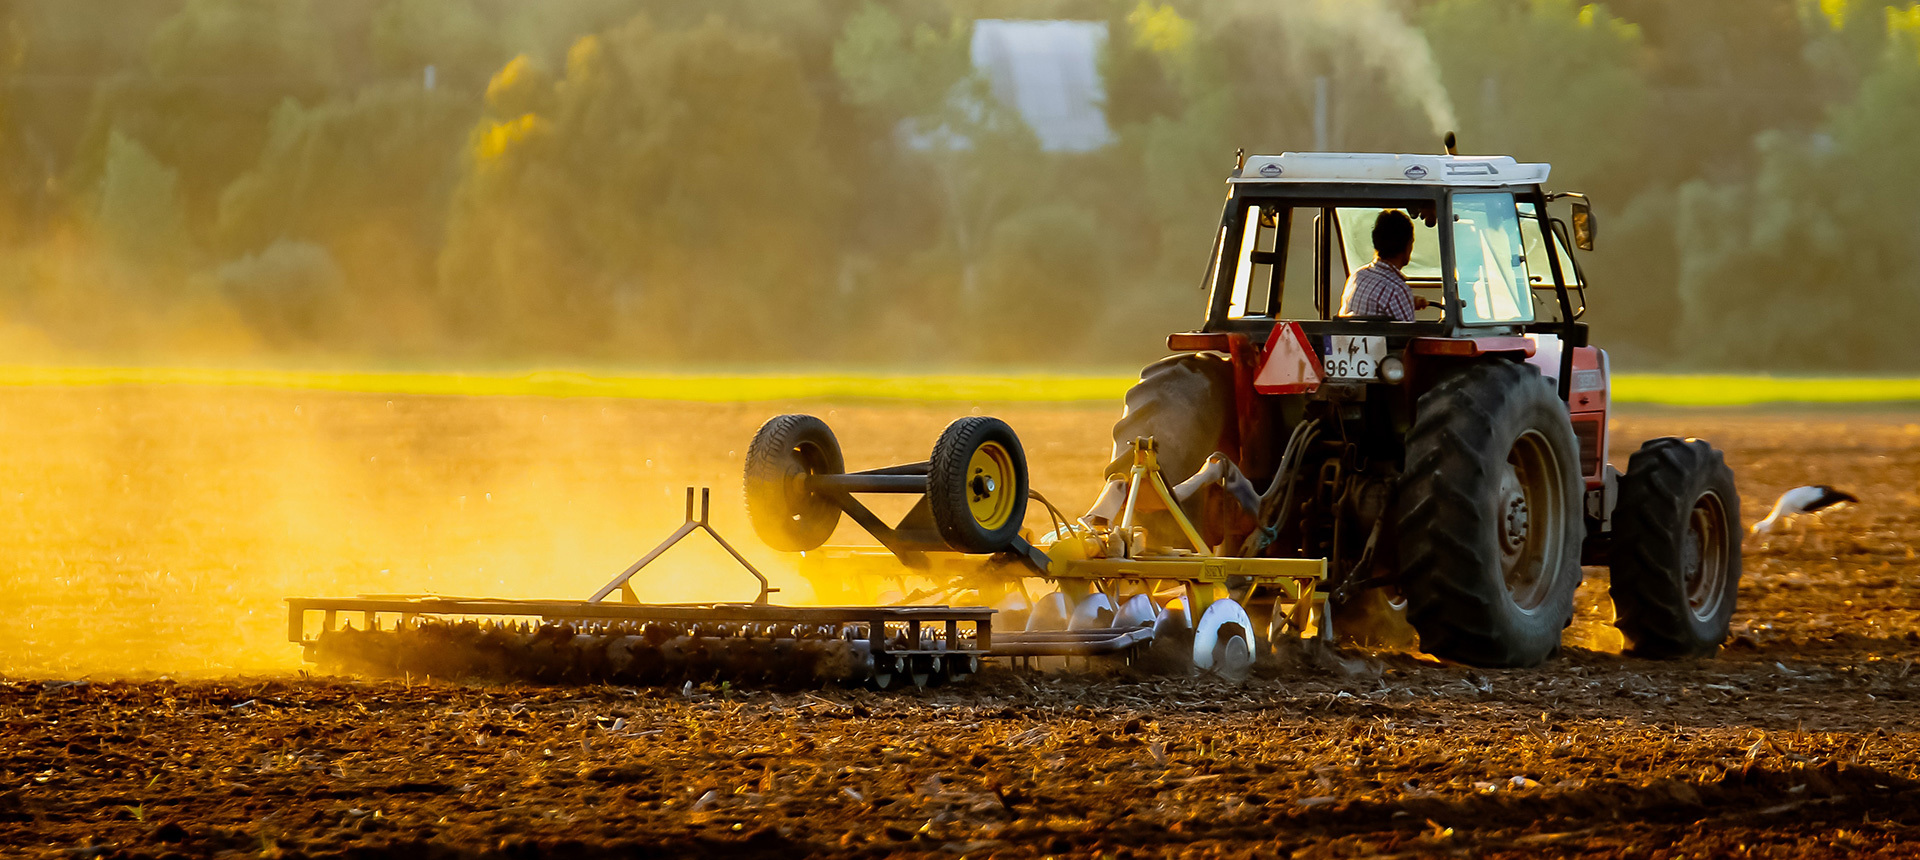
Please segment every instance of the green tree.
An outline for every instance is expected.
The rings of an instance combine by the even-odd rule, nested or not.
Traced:
[[[104,167],[98,188],[95,221],[102,237],[121,260],[133,266],[168,268],[186,261],[186,223],[178,171],[162,162],[136,139],[117,132],[109,138]]]
[[[436,85],[476,90],[485,84],[492,71],[512,53],[503,45],[504,31],[487,18],[474,0],[392,0],[375,13],[370,26],[371,52],[383,71],[397,77],[424,79],[424,68],[433,66]]]
[[[147,45],[154,29],[174,11],[165,4],[122,4],[15,2],[0,10],[0,72],[7,82],[0,104],[0,193],[5,193],[18,219],[0,231],[0,243],[35,242],[71,224],[66,216],[96,189],[109,128],[103,128],[93,155],[97,168],[76,182],[67,181],[77,143],[88,129],[89,103],[98,82],[144,67]]]
[[[1912,333],[1920,324],[1920,256],[1911,241],[1907,211],[1920,188],[1920,165],[1887,154],[1905,150],[1920,128],[1920,32],[1920,7],[1884,8],[1886,27],[1879,58],[1852,100],[1836,109],[1827,125],[1812,135],[1771,132],[1761,138],[1761,168],[1750,181],[1717,184],[1698,179],[1683,189],[1680,226],[1682,311],[1680,339],[1690,358],[1703,365],[1731,369],[1911,369],[1920,365],[1910,348]]]
[[[180,188],[193,222],[209,221],[219,195],[232,180],[255,161],[266,136],[269,114],[284,98],[321,102],[336,84],[331,35],[322,27],[308,0],[188,0],[182,9],[153,32],[144,68],[114,77],[98,89],[76,169],[82,185],[90,185],[103,168],[109,137],[117,130],[137,139],[180,173]]]
[[[1644,47],[1640,28],[1609,13],[1605,6],[1560,0],[1441,0],[1421,10],[1420,22],[1434,48],[1444,83],[1456,106],[1462,141],[1471,152],[1498,152],[1527,160],[1554,161],[1556,183],[1593,189],[1601,178],[1631,177],[1633,160],[1644,150],[1642,116],[1650,99],[1645,74],[1638,61]],[[1630,180],[1617,186],[1624,191],[1636,190]]]
[[[1127,300],[1112,305],[1131,309],[1129,320],[1195,320],[1199,301],[1186,287],[1198,281],[1217,225],[1224,180],[1233,168],[1233,152],[1262,153],[1315,149],[1317,118],[1330,150],[1433,151],[1453,112],[1426,37],[1386,2],[1319,0],[1279,4],[1204,4],[1140,0],[1112,21],[1106,69],[1125,70],[1113,79],[1116,129],[1142,196],[1135,205],[1153,214],[1140,241],[1157,250],[1149,277],[1139,278]],[[1325,79],[1325,114],[1317,117],[1317,81]]]
[[[474,129],[439,268],[441,294],[465,330],[541,349],[621,338],[625,347],[644,354],[771,349],[806,339],[803,324],[830,268],[839,201],[819,139],[819,107],[791,54],[772,38],[739,33],[717,18],[692,29],[662,29],[642,18],[577,42],[569,53],[564,77],[548,85],[534,63],[520,58],[507,65],[489,88],[487,114]]]
[[[1587,320],[1603,332],[1602,342],[1625,359],[1658,355],[1666,347],[1677,311],[1672,211],[1675,201],[1648,166],[1668,144],[1650,135],[1649,116],[1655,108],[1643,28],[1612,13],[1608,5],[1576,3],[1571,0],[1441,0],[1421,10],[1420,21],[1433,46],[1447,87],[1458,110],[1462,146],[1466,152],[1500,153],[1553,164],[1552,186],[1590,194],[1607,231],[1599,252],[1581,261],[1592,282]]]
[[[432,318],[435,268],[453,185],[459,180],[459,149],[478,116],[472,101],[447,90],[424,91],[416,81],[371,87],[357,96],[308,107],[289,101],[275,111],[263,151],[254,167],[234,181],[221,196],[211,242],[223,259],[252,255],[283,241],[306,241],[325,246],[368,319],[364,332],[402,339]]]

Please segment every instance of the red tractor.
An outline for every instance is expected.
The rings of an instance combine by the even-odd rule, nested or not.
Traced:
[[[1607,461],[1610,365],[1582,322],[1585,280],[1569,246],[1591,251],[1595,221],[1583,195],[1544,191],[1550,167],[1503,157],[1292,153],[1244,158],[1233,175],[1205,283],[1210,296],[1204,325],[1168,338],[1174,355],[1145,368],[1114,431],[1116,476],[1124,472],[1136,439],[1151,437],[1168,482],[1200,473],[1216,451],[1232,464],[1217,491],[1193,494],[1182,505],[1208,541],[1248,556],[1325,558],[1334,631],[1358,638],[1387,637],[1410,626],[1427,653],[1483,666],[1532,666],[1554,654],[1571,619],[1583,565],[1609,565],[1618,625],[1632,654],[1660,658],[1713,654],[1728,634],[1740,573],[1738,491],[1721,452],[1702,440],[1665,437],[1645,442],[1621,474]],[[1352,271],[1373,259],[1372,227],[1386,209],[1410,214],[1416,238],[1403,277],[1425,306],[1412,321],[1340,316],[1342,289]],[[1112,482],[1090,518],[1099,521],[1126,489]],[[1571,227],[1549,211],[1561,200],[1570,205]]]

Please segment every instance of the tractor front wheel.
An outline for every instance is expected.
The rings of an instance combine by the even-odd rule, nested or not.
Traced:
[[[1572,615],[1584,530],[1578,450],[1565,407],[1538,370],[1525,364],[1493,360],[1463,367],[1420,397],[1406,447],[1406,467],[1393,510],[1398,566],[1407,603],[1407,619],[1418,633],[1423,651],[1481,667],[1522,667],[1540,664],[1554,652]]]
[[[1610,589],[1617,613],[1617,624],[1635,657],[1670,658],[1713,655],[1728,636],[1741,570],[1739,503],[1734,478],[1721,453],[1703,440],[1666,437],[1648,441],[1630,458],[1627,473],[1621,477],[1613,522]]]

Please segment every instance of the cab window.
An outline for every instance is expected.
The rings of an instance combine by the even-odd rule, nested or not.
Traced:
[[[1544,243],[1540,223],[1535,214],[1534,203],[1522,202],[1517,205],[1521,229],[1525,244],[1525,257],[1529,282],[1534,289],[1551,290],[1555,287],[1552,268]],[[1553,247],[1560,263],[1561,272],[1569,288],[1576,289],[1584,286],[1582,276],[1573,263],[1573,258],[1564,242],[1556,233],[1553,237]]]
[[[1235,275],[1230,295],[1228,313],[1229,318],[1273,317],[1277,308],[1272,307],[1274,297],[1284,285],[1284,256],[1287,250],[1283,222],[1288,211],[1252,203],[1243,210],[1239,254],[1235,264]]]
[[[1452,199],[1452,209],[1455,268],[1454,275],[1462,308],[1463,324],[1525,323],[1535,318],[1517,206],[1511,193],[1497,192],[1457,194]]]

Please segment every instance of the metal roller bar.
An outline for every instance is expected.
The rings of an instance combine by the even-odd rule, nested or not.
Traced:
[[[928,474],[930,469],[930,461],[918,461],[920,462],[896,465],[866,470],[850,474],[861,475],[913,475],[924,476]]]
[[[1152,641],[1155,633],[1149,628],[1134,628],[1036,633],[1007,634],[1002,636],[994,647],[993,656],[1014,657],[1049,657],[1102,656],[1120,653]]]
[[[822,474],[809,476],[806,480],[809,488],[821,492],[864,493],[926,493],[929,481],[925,474],[891,474],[853,473],[849,474]]]

